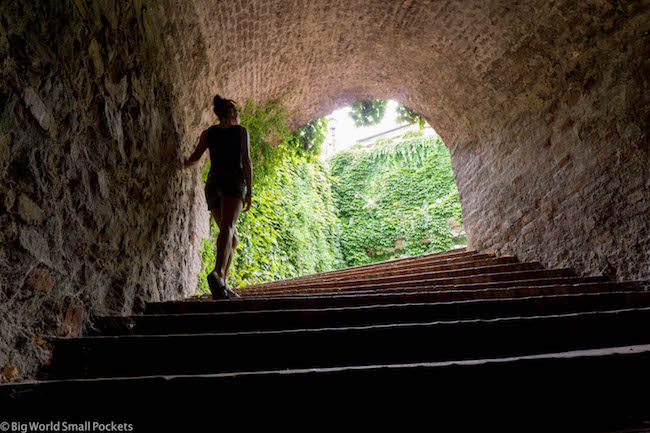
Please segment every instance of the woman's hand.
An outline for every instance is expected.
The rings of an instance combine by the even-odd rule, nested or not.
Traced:
[[[251,193],[250,189],[249,191],[247,191],[244,202],[245,202],[245,207],[243,211],[246,212],[250,209],[252,201]]]

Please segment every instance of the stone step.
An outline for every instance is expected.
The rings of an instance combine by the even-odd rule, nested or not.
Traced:
[[[277,287],[300,287],[306,284],[312,284],[326,282],[335,282],[373,278],[396,276],[401,276],[409,274],[447,271],[476,268],[505,264],[514,264],[519,263],[517,259],[513,257],[496,258],[485,255],[484,257],[469,261],[465,259],[449,263],[419,263],[412,265],[405,265],[401,266],[380,268],[369,271],[360,271],[338,275],[322,276],[317,274],[293,279],[280,280],[248,286],[245,287],[246,290],[252,290],[267,289]]]
[[[540,296],[516,298],[473,300],[431,303],[412,303],[371,305],[337,308],[326,308],[322,306],[312,309],[277,309],[249,311],[210,313],[146,315],[125,317],[119,316],[97,317],[94,321],[94,328],[88,335],[146,335],[181,334],[300,329],[426,322],[436,320],[490,319],[504,317],[529,316],[631,308],[636,307],[650,307],[650,293],[624,292]]]
[[[286,279],[283,281],[290,281],[304,278],[323,277],[327,277],[335,275],[342,275],[359,272],[367,272],[374,269],[383,269],[387,267],[410,266],[417,263],[452,262],[456,260],[468,261],[475,257],[495,257],[491,254],[483,254],[473,251],[466,251],[465,248],[458,249],[441,252],[418,255],[372,263],[347,267],[330,271],[323,272],[301,276]],[[270,284],[268,283],[259,283],[262,284]]]
[[[395,287],[411,285],[415,282],[436,281],[452,281],[463,278],[482,277],[476,282],[485,281],[492,281],[491,276],[495,275],[495,280],[512,279],[509,275],[513,277],[531,274],[526,278],[532,278],[548,276],[569,276],[573,275],[569,269],[545,270],[539,263],[534,262],[530,263],[518,263],[504,264],[440,271],[422,272],[415,270],[409,273],[387,276],[381,276],[368,275],[361,277],[347,278],[339,280],[329,281],[306,282],[294,285],[290,284],[282,284],[268,288],[257,289],[253,286],[238,288],[238,293],[245,294],[279,292],[289,290],[299,290],[306,293],[312,290],[320,290],[328,288],[343,288],[364,286],[370,284],[383,287]]]
[[[263,371],[230,374],[146,376],[0,384],[0,402],[5,418],[29,416],[29,420],[65,419],[69,421],[83,421],[94,418],[135,423],[133,431],[204,431],[207,417],[211,423],[219,408],[243,427],[258,419],[260,428],[279,421],[286,427],[317,421],[320,427],[335,427],[345,420],[348,425],[358,422],[366,426],[396,421],[406,431],[422,426],[445,431],[552,431],[621,431],[626,427],[643,425],[648,419],[647,401],[637,391],[647,390],[650,384],[647,368],[650,363],[650,345],[602,348],[516,357],[401,364],[375,364],[341,368]],[[185,411],[188,416],[178,417],[179,410]],[[181,407],[191,405],[192,411]]]
[[[207,299],[193,299],[181,301],[151,302],[145,305],[144,314],[167,314],[200,313],[232,311],[249,311],[279,309],[310,308],[330,308],[384,304],[435,302],[481,299],[504,298],[549,295],[607,292],[612,291],[632,291],[639,290],[639,285],[632,283],[618,283],[608,282],[599,277],[581,278],[572,277],[538,280],[530,280],[458,286],[445,286],[444,289],[401,291],[357,291],[350,293],[327,294],[307,296],[295,295],[276,295],[269,297],[249,297],[239,301],[214,301]]]
[[[276,298],[285,297],[306,297],[343,294],[369,294],[373,293],[392,294],[405,294],[415,292],[447,291],[451,289],[456,290],[480,290],[486,288],[506,288],[516,286],[542,286],[555,284],[561,281],[569,282],[576,284],[609,281],[604,277],[559,277],[552,274],[547,278],[534,278],[540,275],[527,273],[523,273],[516,276],[523,279],[509,279],[507,275],[487,278],[488,282],[485,278],[476,278],[418,282],[401,286],[397,285],[368,285],[349,288],[329,288],[305,290],[293,289],[272,292],[270,291],[261,291],[253,293],[242,292],[242,298],[249,298],[272,297]]]
[[[446,276],[434,277],[430,275],[419,275],[405,276],[404,280],[398,277],[382,278],[332,284],[319,285],[315,284],[310,287],[304,287],[276,288],[268,290],[247,290],[243,288],[235,289],[242,297],[261,296],[297,295],[308,296],[327,293],[377,291],[434,290],[434,289],[445,290],[451,286],[476,287],[481,284],[488,285],[492,283],[500,283],[501,287],[527,280],[532,284],[537,280],[546,280],[554,278],[567,278],[573,276],[569,269],[547,270],[543,269],[515,271],[511,270],[500,272],[496,269],[487,270],[477,269],[473,275],[469,271],[463,271],[467,275]]]
[[[383,274],[399,274],[425,268],[440,269],[459,269],[479,266],[478,263],[483,263],[486,265],[504,263],[518,263],[517,257],[505,257],[497,258],[487,254],[468,253],[450,258],[430,258],[417,256],[406,262],[400,262],[398,263],[394,260],[376,263],[359,268],[346,268],[334,271],[320,273],[290,278],[252,285],[247,287],[263,288],[270,287],[281,283],[289,285],[299,284],[308,281],[312,282],[317,281],[334,280],[353,277],[357,276]]]
[[[383,325],[353,327],[203,334],[67,338],[49,340],[54,346],[52,363],[47,373],[48,377],[70,378],[77,377],[109,377],[166,374],[195,374],[282,369],[338,367],[392,363],[409,363],[516,356],[624,345],[649,344],[650,308],[543,316]]]

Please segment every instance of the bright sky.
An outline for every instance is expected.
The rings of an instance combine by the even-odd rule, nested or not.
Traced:
[[[363,127],[356,127],[353,121],[348,114],[351,110],[351,107],[345,107],[335,110],[331,115],[325,117],[332,117],[336,119],[336,129],[337,151],[348,147],[355,143],[356,140],[388,130],[400,126],[395,123],[397,103],[396,101],[390,100],[387,105],[385,115],[381,123],[375,126]]]

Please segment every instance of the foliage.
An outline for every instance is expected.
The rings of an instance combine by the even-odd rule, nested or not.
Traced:
[[[295,149],[295,152],[298,156],[310,159],[320,154],[322,149],[322,145],[326,138],[327,134],[327,128],[328,122],[326,118],[320,118],[302,127],[290,136],[288,140],[289,148]]]
[[[349,115],[352,119],[357,127],[362,127],[375,125],[380,123],[384,116],[388,100],[368,100],[352,105],[352,109]]]
[[[330,184],[324,164],[317,160],[313,162],[297,158],[290,158],[277,172],[275,183],[266,187],[254,197],[254,207],[240,218],[238,226],[240,244],[230,273],[234,284],[244,285],[324,271],[343,266],[343,262],[337,241],[339,223],[333,207]]]
[[[463,237],[453,236],[450,222],[462,222],[459,199],[452,172],[448,150],[439,138],[417,137],[405,141],[379,143],[364,149],[339,153],[329,160],[333,182],[332,189],[341,225],[341,249],[347,265],[351,266],[386,259],[396,255],[412,255],[445,250],[465,242]]]
[[[396,110],[397,113],[396,120],[397,123],[405,123],[413,124],[417,123],[422,130],[426,125],[426,121],[414,111],[407,107],[401,104],[399,104]]]
[[[405,140],[413,138],[415,138],[423,136],[424,133],[421,131],[423,130],[411,131],[412,130],[408,131],[401,136],[401,140]]]
[[[264,107],[258,107],[248,99],[244,108],[240,113],[240,123],[248,130],[252,164],[253,163],[256,185],[265,184],[268,179],[282,163],[288,149],[288,144],[286,139],[290,133],[287,120],[290,113],[284,106],[284,97],[268,102]]]
[[[349,114],[357,127],[362,127],[376,125],[380,123],[384,117],[388,100],[366,100],[352,105],[352,110]],[[399,103],[396,110],[397,114],[396,123],[408,123],[413,124],[417,123],[422,130],[426,125],[426,121],[417,113],[411,109]]]

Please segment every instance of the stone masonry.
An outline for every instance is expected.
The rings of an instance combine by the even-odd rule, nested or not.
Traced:
[[[0,8],[0,108],[0,366],[5,380],[17,375],[25,378],[50,357],[43,335],[79,335],[91,314],[127,314],[142,307],[146,300],[183,298],[193,292],[200,264],[201,237],[207,232],[207,219],[199,171],[191,173],[181,171],[184,125],[179,123],[181,106],[172,93],[173,76],[163,67],[168,57],[150,43],[156,40],[155,25],[146,20],[139,6],[106,2],[11,2],[3,2]]]
[[[650,154],[648,148],[650,52],[650,5],[641,1],[579,0],[542,1],[446,0],[216,0],[156,1],[72,0],[3,2],[0,8],[0,363],[4,375],[28,377],[49,356],[41,336],[78,334],[92,314],[130,314],[146,301],[184,298],[194,290],[199,262],[198,252],[208,219],[198,170],[181,170],[182,155],[189,155],[201,131],[215,120],[209,105],[215,92],[239,102],[263,102],[286,95],[294,127],[325,115],[340,106],[366,99],[395,99],[424,115],[450,148],[470,248],[539,261],[548,266],[569,266],[583,274],[605,273],[618,280],[650,278],[649,176]]]

